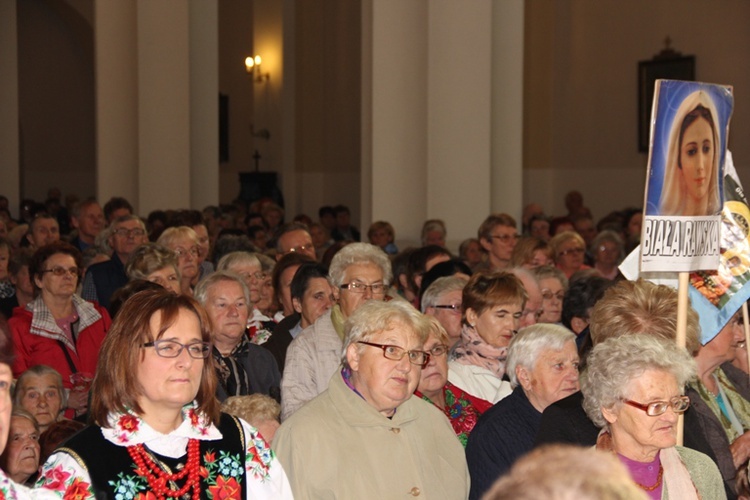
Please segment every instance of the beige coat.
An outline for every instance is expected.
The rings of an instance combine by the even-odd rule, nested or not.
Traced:
[[[387,419],[347,386],[338,370],[331,380],[328,390],[300,409],[280,427],[275,436],[273,447],[289,478],[296,500],[315,499],[378,499],[421,498],[446,500],[467,498],[469,490],[469,476],[463,449],[446,417],[435,407],[413,396],[399,407],[392,419]]]
[[[300,407],[327,389],[331,377],[337,370],[341,361],[343,343],[334,328],[330,310],[321,316],[311,325],[306,328],[292,341],[287,350],[284,373],[281,384],[282,402],[282,421],[286,419]]]

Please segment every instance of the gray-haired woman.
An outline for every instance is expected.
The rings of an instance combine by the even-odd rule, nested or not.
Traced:
[[[327,390],[301,408],[281,425],[274,439],[274,448],[289,476],[295,498],[388,499],[412,496],[453,499],[466,497],[469,479],[462,447],[445,417],[428,403],[412,395],[419,381],[422,368],[431,356],[423,350],[429,327],[425,317],[405,301],[369,301],[350,316],[345,323],[346,338],[338,367]]]
[[[350,315],[369,300],[383,301],[392,278],[390,260],[380,248],[366,243],[352,243],[341,249],[333,258],[329,271],[329,280],[338,303],[297,336],[288,347],[282,384],[282,421],[305,403],[325,390],[339,366],[344,338],[344,322]]]
[[[62,412],[67,404],[67,395],[63,385],[62,376],[54,369],[45,365],[35,365],[22,373],[17,380],[14,395],[14,406],[25,410],[35,417],[41,432],[45,431],[55,422],[62,418]]]
[[[155,243],[147,243],[136,248],[130,256],[126,265],[126,274],[130,280],[143,279],[158,284],[176,294],[181,293],[181,277],[178,269],[179,265],[177,254],[168,248]]]
[[[635,482],[654,499],[725,499],[726,495],[718,468],[709,457],[691,449],[675,446],[678,416],[687,410],[691,401],[684,394],[686,383],[696,377],[696,366],[687,351],[671,342],[648,335],[630,335],[609,339],[597,345],[591,352],[587,360],[587,369],[581,380],[585,409],[590,419],[603,430],[597,441],[597,449],[614,451],[628,469]]]
[[[489,489],[497,478],[508,470],[519,457],[532,449],[543,411],[551,404],[578,391],[578,365],[579,359],[575,342],[575,335],[568,329],[558,325],[541,323],[524,328],[514,337],[509,346],[506,364],[506,372],[510,378],[513,391],[509,396],[501,400],[482,416],[469,437],[466,452],[471,478],[471,492],[469,498],[478,499]]]

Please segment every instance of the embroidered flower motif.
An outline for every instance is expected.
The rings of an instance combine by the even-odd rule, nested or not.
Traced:
[[[207,451],[204,455],[204,460],[207,464],[215,462],[216,458],[215,456],[215,452],[209,452]]]
[[[118,481],[109,481],[108,483],[114,490],[116,500],[132,500],[138,498],[140,494],[146,490],[148,485],[145,479],[139,476],[125,473],[120,473],[117,475]]]
[[[227,480],[222,476],[218,476],[217,479],[216,484],[208,488],[208,495],[210,499],[219,500],[240,499],[241,490],[237,480],[233,477]]]
[[[137,432],[139,429],[139,419],[135,416],[128,414],[124,414],[119,418],[118,424],[119,428],[126,432],[131,433]]]
[[[63,471],[62,465],[58,465],[48,469],[42,473],[42,485],[51,490],[63,490],[66,482],[72,473]]]
[[[70,486],[68,487],[63,496],[63,500],[83,500],[89,497],[93,497],[93,493],[90,489],[90,484],[86,482],[81,480],[80,478],[76,478]]]
[[[188,414],[191,424],[193,427],[197,427],[199,424],[199,418],[194,408],[191,408],[188,412]]]
[[[264,481],[269,478],[269,472],[270,465],[274,457],[274,453],[263,438],[256,432],[251,435],[252,444],[248,447],[245,466],[248,473],[252,474],[254,478]]]
[[[135,498],[135,500],[157,500],[157,498],[152,491],[148,491],[145,493],[138,493],[138,494]]]

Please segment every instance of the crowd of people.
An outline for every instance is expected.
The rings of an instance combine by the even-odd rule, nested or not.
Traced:
[[[360,234],[346,206],[321,207],[316,219],[300,214],[289,223],[282,207],[269,200],[193,210],[154,211],[142,219],[124,198],[112,198],[102,207],[96,199],[61,201],[60,192],[52,189],[45,204],[24,200],[19,221],[11,219],[6,199],[0,197],[0,467],[0,493],[56,498],[291,498],[561,498],[750,498],[750,387],[739,311],[707,345],[701,346],[697,313],[689,311],[686,349],[675,345],[677,291],[645,281],[625,281],[617,266],[639,242],[641,210],[617,210],[595,222],[580,193],[566,195],[566,215],[550,218],[539,204],[528,204],[519,225],[510,214],[490,214],[454,254],[446,248],[447,226],[440,219],[425,220],[418,247],[398,249],[393,224],[378,220]],[[685,446],[676,446],[678,415],[685,415]],[[581,467],[548,466],[548,460],[581,463]]]

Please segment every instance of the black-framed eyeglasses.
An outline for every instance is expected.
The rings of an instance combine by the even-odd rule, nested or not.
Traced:
[[[143,347],[154,347],[157,355],[166,358],[176,358],[182,353],[183,349],[187,349],[189,356],[195,359],[206,359],[210,355],[211,345],[209,342],[194,342],[187,344],[183,344],[174,340],[164,339],[160,339],[142,344]]]
[[[40,271],[40,274],[51,273],[56,276],[60,277],[69,274],[73,276],[80,276],[81,269],[77,267],[73,267],[67,268],[60,266],[54,266],[54,267],[46,270]]]
[[[585,250],[582,248],[573,248],[571,249],[563,250],[558,253],[558,256],[576,255],[580,255],[584,254]]]
[[[444,344],[439,344],[426,351],[430,356],[433,356],[438,357],[447,354],[448,350],[449,350],[449,346]]]
[[[679,414],[683,413],[690,407],[690,400],[688,396],[677,396],[668,401],[656,401],[646,404],[639,403],[631,400],[625,399],[622,400],[624,403],[641,410],[650,416],[659,416],[665,413],[667,409],[671,407],[674,413]]]
[[[377,283],[369,285],[362,283],[356,282],[352,282],[340,286],[341,289],[347,289],[353,292],[362,294],[366,293],[367,289],[370,289],[373,295],[377,295],[385,293],[386,285],[382,283]]]
[[[141,228],[136,228],[130,229],[124,228],[120,228],[113,231],[113,235],[114,234],[120,237],[137,237],[145,235],[145,231]]]
[[[452,310],[456,312],[460,312],[461,310],[462,305],[460,304],[440,304],[436,305],[430,306],[437,309],[445,309]]]
[[[421,350],[410,350],[408,351],[401,347],[394,345],[380,344],[362,341],[358,341],[358,343],[382,349],[384,358],[391,360],[398,361],[404,358],[405,355],[408,356],[408,361],[412,364],[425,368],[430,359],[430,354]]]

